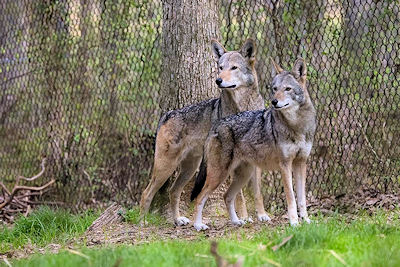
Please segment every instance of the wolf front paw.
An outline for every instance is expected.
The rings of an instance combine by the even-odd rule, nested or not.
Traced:
[[[291,221],[290,224],[290,226],[295,227],[299,226],[299,222],[297,221]]]
[[[311,222],[311,221],[307,216],[306,218],[302,218],[302,221],[305,223],[310,224]]]
[[[190,224],[190,220],[188,218],[184,217],[179,217],[175,219],[175,224],[178,226],[183,226],[188,224],[189,222]]]
[[[209,229],[210,228],[206,225],[201,223],[199,224],[194,223],[196,224],[193,225],[197,231],[200,231]]]
[[[257,215],[257,218],[260,222],[271,221],[271,218],[266,214],[259,214],[261,215]]]
[[[243,220],[234,220],[236,221],[232,221],[231,220],[232,224],[240,226],[245,224],[247,223]]]
[[[254,223],[254,222],[251,217],[248,217],[244,219],[245,223]]]
[[[149,225],[147,221],[148,220],[146,220],[143,218],[141,219],[140,220],[138,223],[140,227],[144,227]]]

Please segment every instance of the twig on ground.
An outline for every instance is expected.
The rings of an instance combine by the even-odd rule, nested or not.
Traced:
[[[7,266],[12,267],[12,266],[9,261],[5,258],[3,258],[3,260]]]
[[[347,264],[341,256],[340,258],[340,254],[339,256],[334,250],[328,250],[328,252],[329,252],[338,260],[344,265],[347,266]]]
[[[216,241],[212,241],[210,251],[211,254],[215,257],[217,264],[218,267],[241,267],[243,264],[243,259],[239,258],[237,262],[234,264],[229,264],[228,261],[227,261],[219,255],[217,251],[217,247],[218,245]]]
[[[114,263],[112,267],[119,267],[122,261],[122,258],[118,258],[116,262]]]
[[[71,253],[82,257],[87,259],[87,260],[91,261],[91,258],[88,256],[78,251],[77,251],[70,249],[66,249],[67,251]]]
[[[293,234],[289,236],[284,238],[282,242],[279,244],[272,247],[272,250],[275,252],[276,251],[290,240],[292,239],[293,235]]]

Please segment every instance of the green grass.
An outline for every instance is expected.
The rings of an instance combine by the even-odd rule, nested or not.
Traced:
[[[225,258],[231,262],[235,262],[241,256],[244,260],[244,266],[272,266],[271,261],[277,262],[282,266],[342,266],[346,265],[351,266],[400,266],[400,225],[399,210],[391,213],[379,212],[371,216],[364,214],[352,221],[339,215],[335,215],[329,218],[317,217],[312,224],[293,228],[286,225],[273,228],[266,226],[260,231],[250,237],[245,228],[239,228],[234,234],[218,240],[219,246],[218,251]],[[205,238],[203,234],[199,234],[196,241],[158,241],[142,245],[125,245],[105,247],[93,249],[83,247],[78,250],[86,256],[77,255],[65,250],[56,255],[51,254],[37,255],[29,258],[11,262],[12,266],[112,266],[120,259],[120,266],[216,266],[215,260],[209,254],[210,240]],[[293,234],[293,238],[275,252],[270,248],[281,242],[283,238]],[[338,259],[343,259],[344,264]]]
[[[145,219],[148,225],[159,226],[165,226],[168,224],[166,219],[165,216],[163,216],[156,212],[150,212],[146,215]],[[139,207],[135,207],[135,208],[129,210],[123,215],[125,219],[126,222],[133,224],[139,225],[141,221],[141,216]]]
[[[89,212],[77,215],[72,214],[66,210],[54,210],[44,205],[27,217],[20,216],[12,227],[0,227],[0,254],[4,253],[30,243],[40,246],[44,246],[50,243],[56,243],[63,244],[83,233],[91,224],[96,218],[96,214]]]

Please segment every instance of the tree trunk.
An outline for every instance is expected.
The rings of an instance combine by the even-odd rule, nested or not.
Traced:
[[[219,91],[215,84],[216,72],[216,64],[212,55],[211,48],[211,39],[214,38],[220,40],[219,24],[218,18],[219,4],[219,0],[183,0],[169,1],[165,0],[163,3],[163,37],[162,50],[163,54],[161,92],[160,108],[164,112],[169,110],[178,108],[217,96]]]

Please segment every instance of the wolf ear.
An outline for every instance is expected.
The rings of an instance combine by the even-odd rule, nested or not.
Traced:
[[[223,47],[224,46],[217,41],[218,40],[212,39],[212,40],[212,50],[215,60],[218,62],[222,55],[226,53],[228,51]]]
[[[301,83],[304,85],[306,81],[307,68],[306,65],[305,60],[302,58],[298,58],[295,63],[291,72],[295,79],[296,79]]]
[[[272,71],[272,77],[276,76],[278,74],[284,70],[274,61],[272,57],[270,57],[270,61],[271,60],[273,66]]]
[[[241,54],[252,63],[255,61],[256,48],[255,41],[251,38],[250,38],[246,40],[242,47],[240,51]]]

